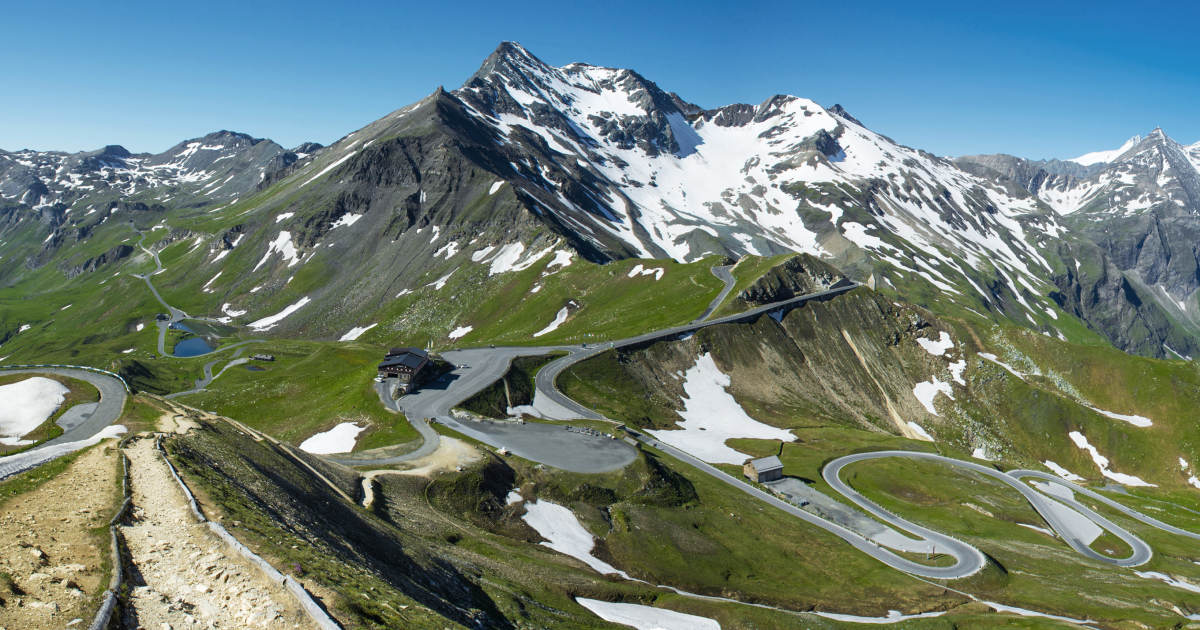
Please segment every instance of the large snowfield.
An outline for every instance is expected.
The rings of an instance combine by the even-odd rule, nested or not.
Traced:
[[[731,383],[730,377],[720,371],[709,352],[698,357],[696,364],[685,373],[684,389],[687,396],[683,399],[686,408],[678,413],[683,419],[679,429],[647,431],[657,439],[710,463],[742,464],[748,456],[725,445],[726,440],[737,438],[751,438],[790,441],[795,439],[791,432],[762,423],[750,417],[727,390]]]
[[[57,381],[43,377],[32,377],[21,381],[6,385],[0,386],[0,442],[9,445],[20,445],[29,443],[19,439],[46,421],[62,404],[69,389]]]

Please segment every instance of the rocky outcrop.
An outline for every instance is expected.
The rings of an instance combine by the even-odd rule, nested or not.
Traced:
[[[130,256],[136,250],[133,246],[126,244],[120,244],[97,256],[89,259],[80,264],[69,267],[65,267],[61,270],[67,278],[73,278],[84,273],[91,273],[99,268]]]
[[[738,299],[753,305],[759,305],[782,301],[798,296],[830,288],[836,284],[846,280],[845,276],[836,268],[808,254],[800,254],[774,267],[762,276],[749,287],[737,295]]]

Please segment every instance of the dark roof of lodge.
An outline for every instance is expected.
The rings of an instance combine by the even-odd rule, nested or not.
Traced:
[[[391,353],[379,364],[378,368],[382,369],[390,367],[406,367],[415,370],[419,369],[429,361],[427,353],[420,351],[418,352],[403,352],[396,354]]]
[[[780,469],[784,466],[778,456],[770,456],[753,460],[750,463],[754,470],[761,473],[769,470]]]

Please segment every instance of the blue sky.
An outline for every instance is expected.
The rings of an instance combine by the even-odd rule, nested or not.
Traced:
[[[288,147],[310,139],[325,144],[435,90],[460,86],[502,39],[515,40],[554,66],[576,61],[633,69],[702,107],[761,101],[775,93],[792,93],[828,105],[839,102],[868,126],[903,143],[946,156],[1001,151],[1031,157],[1065,157],[1118,146],[1126,138],[1160,125],[1179,142],[1200,142],[1200,47],[1193,38],[1200,10],[1187,3],[986,3],[852,3],[744,3],[540,2],[369,3],[214,1],[203,3],[10,3],[2,26],[5,94],[0,100],[0,148],[85,150],[116,142],[136,151],[161,151],[180,140],[225,128],[271,138]]]

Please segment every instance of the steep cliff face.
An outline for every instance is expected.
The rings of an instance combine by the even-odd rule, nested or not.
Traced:
[[[1054,208],[1075,237],[1074,246],[1059,248],[1067,268],[1056,273],[1053,281],[1061,293],[1054,299],[1066,305],[1092,328],[1126,351],[1157,357],[1193,354],[1200,315],[1195,295],[1200,289],[1200,161],[1200,145],[1183,146],[1157,128],[1144,137],[1136,136],[1116,150],[1091,153],[1071,161],[1032,161],[1005,155],[969,156],[956,160],[962,168],[1024,190]],[[1081,266],[1093,268],[1091,275],[1080,273]]]
[[[1196,335],[1198,328],[1188,315],[1187,304],[1174,301],[1161,286],[1147,286],[1138,270],[1124,268],[1104,246],[1082,246],[1073,248],[1066,258],[1075,262],[1054,278],[1059,289],[1050,295],[1063,310],[1074,315],[1105,337],[1116,347],[1131,353],[1162,358],[1179,358],[1200,356],[1200,347]]]

